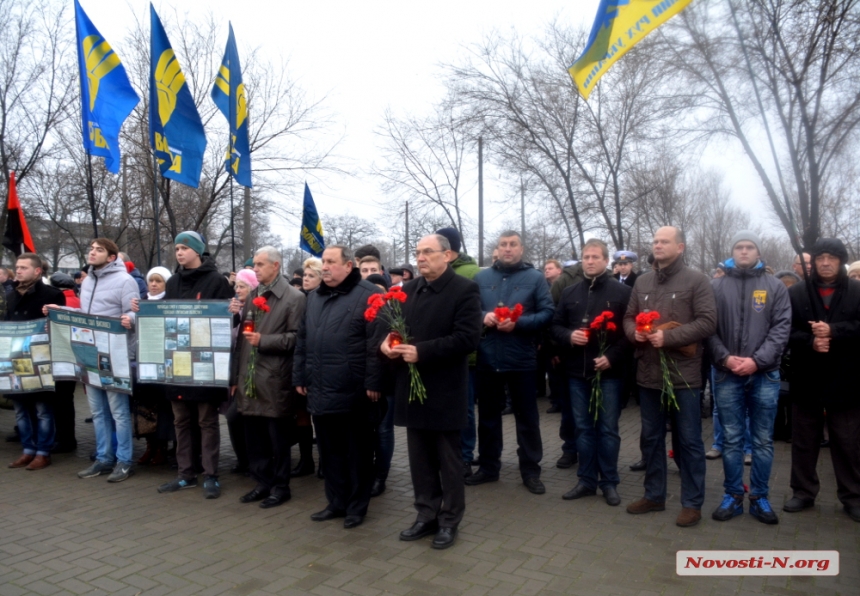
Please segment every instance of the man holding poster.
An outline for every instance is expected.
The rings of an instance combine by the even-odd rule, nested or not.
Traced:
[[[91,466],[77,474],[81,478],[89,478],[109,473],[108,482],[122,482],[132,475],[133,427],[131,420],[129,395],[86,383],[86,392],[92,415],[96,441],[96,459]],[[130,328],[134,320],[132,309],[132,299],[139,298],[137,284],[127,272],[123,262],[118,258],[119,248],[111,239],[97,238],[91,242],[88,256],[89,274],[81,285],[81,311],[90,314],[121,318],[125,327]],[[47,309],[58,305],[53,304],[45,307],[42,312],[47,315]],[[114,433],[117,439],[114,445]]]
[[[51,465],[50,455],[55,436],[55,424],[52,404],[53,400],[53,391],[36,392],[10,395],[14,404],[17,424],[21,437],[23,455],[8,466],[12,468],[24,467],[28,470],[39,470]],[[62,291],[44,284],[41,279],[43,274],[41,257],[33,253],[23,253],[18,258],[16,265],[16,280],[8,297],[6,321],[27,321],[41,318],[43,309],[46,304],[65,305],[65,297]],[[31,360],[27,360],[30,364],[30,373],[34,372]]]

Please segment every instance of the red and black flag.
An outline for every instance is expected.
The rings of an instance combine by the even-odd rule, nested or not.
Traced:
[[[24,252],[35,252],[35,246],[26,222],[23,210],[20,205],[16,190],[15,173],[11,172],[9,183],[9,190],[7,210],[7,219],[5,233],[1,244],[18,256]]]

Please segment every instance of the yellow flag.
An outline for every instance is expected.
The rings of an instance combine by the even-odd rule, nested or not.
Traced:
[[[587,99],[598,81],[618,59],[647,35],[689,5],[692,0],[601,0],[597,15],[586,47],[579,59],[569,68],[569,72],[583,98]]]

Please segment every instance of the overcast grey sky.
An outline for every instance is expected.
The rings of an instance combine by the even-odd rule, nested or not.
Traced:
[[[277,0],[209,0],[205,1],[161,0],[154,4],[165,24],[174,9],[203,17],[210,11],[224,20],[226,44],[226,21],[232,21],[241,57],[243,48],[254,47],[289,59],[291,75],[313,97],[327,96],[326,107],[333,116],[337,131],[346,135],[337,152],[350,159],[351,176],[325,176],[321,180],[308,179],[319,211],[329,214],[350,211],[379,218],[384,225],[391,225],[378,205],[383,198],[377,182],[362,171],[370,166],[380,141],[372,131],[381,122],[385,108],[390,105],[397,114],[424,113],[443,95],[439,64],[456,61],[464,52],[463,47],[478,41],[491,30],[529,35],[539,34],[551,19],[590,26],[600,0],[438,0],[432,3],[386,0],[301,2]],[[80,0],[84,9],[119,55],[123,56],[123,41],[136,16],[148,23],[148,0]],[[732,173],[729,179],[736,196],[756,180],[738,147],[714,162]],[[298,224],[278,227],[288,246],[298,237]],[[494,182],[489,179],[486,197],[507,194],[510,189],[493,187]],[[474,219],[477,215],[477,189],[465,198],[475,204],[467,210]],[[289,190],[301,202],[302,186]]]

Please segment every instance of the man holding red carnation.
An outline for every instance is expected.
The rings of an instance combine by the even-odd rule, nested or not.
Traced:
[[[653,269],[636,280],[624,319],[624,329],[628,339],[634,343],[638,359],[637,382],[639,386],[642,424],[641,445],[646,467],[644,497],[627,506],[628,513],[637,514],[664,510],[667,491],[666,423],[671,418],[676,461],[681,475],[681,511],[675,523],[682,528],[692,526],[700,522],[705,490],[705,461],[702,437],[699,394],[701,390],[702,343],[716,331],[716,308],[714,294],[707,276],[687,267],[682,259],[685,246],[684,233],[674,226],[658,228],[653,239]],[[640,313],[649,313],[648,317],[640,317]]]
[[[621,321],[626,311],[631,292],[630,287],[615,280],[608,269],[609,253],[606,243],[598,239],[591,239],[584,245],[581,254],[585,281],[564,289],[554,315],[552,330],[553,339],[560,347],[562,361],[569,379],[571,407],[575,423],[576,444],[579,455],[578,484],[562,496],[566,501],[594,495],[599,486],[608,505],[617,506],[621,502],[616,488],[620,481],[617,468],[620,446],[619,422],[621,394],[630,345],[621,327]]]
[[[520,234],[514,230],[502,233],[498,242],[499,259],[488,269],[483,270],[474,277],[480,288],[481,303],[486,331],[479,347],[476,378],[476,391],[479,410],[479,471],[466,479],[466,485],[476,485],[499,480],[503,442],[501,413],[505,406],[505,385],[509,389],[515,418],[520,472],[526,489],[535,494],[545,494],[545,488],[540,479],[543,452],[537,405],[537,345],[540,334],[551,323],[554,307],[544,276],[530,264],[523,261],[524,247]],[[509,317],[502,309],[497,315],[496,308],[509,309]],[[513,320],[519,304],[520,314]]]

